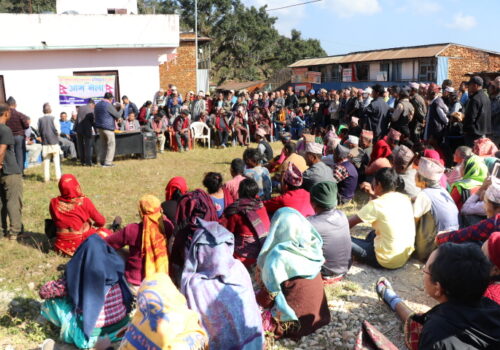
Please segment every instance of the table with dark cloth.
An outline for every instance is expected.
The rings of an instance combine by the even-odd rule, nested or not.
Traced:
[[[147,133],[143,133],[139,131],[134,131],[128,132],[115,133],[115,156],[137,154],[144,158],[144,144]],[[99,156],[100,148],[99,135],[94,135],[94,154]]]

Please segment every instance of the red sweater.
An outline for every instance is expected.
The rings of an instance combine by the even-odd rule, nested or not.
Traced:
[[[289,191],[282,195],[271,199],[264,202],[264,205],[270,217],[279,209],[283,207],[290,207],[297,210],[305,217],[316,215],[310,203],[310,193],[303,189],[298,189],[296,190]]]
[[[221,218],[220,223],[229,231],[233,233],[235,237],[235,244],[234,257],[242,262],[246,266],[248,267],[256,263],[258,255],[250,253],[250,251],[260,251],[260,244],[256,239],[256,234],[247,219],[240,214],[235,214],[228,218],[224,216]],[[261,207],[257,212],[267,232],[269,231],[270,225],[270,221],[265,207]]]

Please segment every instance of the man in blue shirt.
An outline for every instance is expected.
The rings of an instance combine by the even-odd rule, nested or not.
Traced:
[[[115,121],[122,117],[123,108],[119,113],[112,104],[113,96],[111,93],[107,92],[102,100],[96,104],[94,111],[95,121],[95,127],[99,133],[100,153],[98,158],[104,167],[109,167],[113,166],[113,162],[115,151],[115,136],[114,132],[115,128]]]
[[[60,129],[59,142],[64,153],[65,157],[73,160],[77,160],[77,156],[75,144],[70,136],[73,132],[73,122],[68,119],[66,112],[61,112],[60,115],[60,121],[59,119]]]
[[[139,111],[135,103],[131,102],[128,97],[124,95],[122,98],[123,106],[123,118],[125,121],[128,117],[129,113],[134,113],[135,117],[139,115]]]

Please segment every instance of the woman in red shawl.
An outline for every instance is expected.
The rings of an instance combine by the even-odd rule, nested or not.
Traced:
[[[263,241],[269,232],[270,222],[266,209],[261,201],[256,198],[259,191],[257,183],[252,179],[245,179],[240,183],[239,192],[239,199],[224,209],[224,215],[219,220],[220,224],[226,228],[235,235],[235,242],[234,257],[242,262],[248,268],[250,268],[256,263]]]
[[[165,201],[161,205],[164,213],[171,222],[175,223],[175,220],[178,200],[185,194],[187,193],[188,189],[185,179],[182,177],[173,177],[168,183],[165,189]]]
[[[106,222],[105,218],[95,207],[91,200],[82,193],[80,185],[75,176],[70,174],[65,174],[60,179],[59,184],[60,196],[52,199],[49,208],[51,217],[56,227],[56,239],[54,245],[55,251],[72,256],[81,243],[88,237],[93,234],[97,233],[104,238],[113,232],[103,228]]]

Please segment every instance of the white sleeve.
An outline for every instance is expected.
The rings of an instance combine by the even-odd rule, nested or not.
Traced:
[[[432,204],[432,203],[429,197],[422,190],[417,196],[414,203],[413,204],[414,217],[416,218],[420,218],[421,217],[429,211],[431,210]]]
[[[478,195],[476,194],[472,194],[466,201],[463,205],[461,210],[461,214],[466,215],[471,215],[486,216],[486,213],[484,207],[484,202],[480,200]]]
[[[61,129],[60,124],[58,121],[57,123],[54,117],[53,122],[59,136],[61,133]]]

